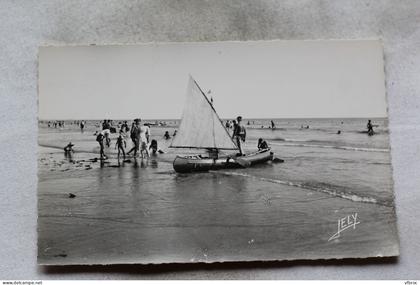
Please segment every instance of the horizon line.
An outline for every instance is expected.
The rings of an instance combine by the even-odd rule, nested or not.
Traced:
[[[380,116],[346,117],[246,117],[242,116],[243,121],[244,120],[269,119],[369,119],[373,118],[380,119],[384,119],[384,118],[388,119],[388,116]],[[126,118],[88,118],[90,119],[82,118],[47,118],[49,119],[42,118],[38,118],[38,121],[53,121],[53,120],[57,121],[62,120],[66,121],[75,120],[98,120],[96,121],[111,120],[115,121],[119,120],[122,121],[126,120],[127,121],[134,120],[135,118],[130,119]],[[169,120],[181,120],[181,118],[141,118],[142,121],[148,121]],[[222,120],[227,120],[236,119],[236,117],[223,117]]]

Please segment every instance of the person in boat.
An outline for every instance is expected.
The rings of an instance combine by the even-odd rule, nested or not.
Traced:
[[[244,155],[243,146],[241,145],[245,142],[246,138],[246,129],[244,125],[242,123],[242,117],[240,116],[238,116],[236,122],[237,120],[237,123],[234,129],[233,134],[233,138],[235,139],[237,146],[239,149],[239,153],[240,155]]]
[[[153,139],[153,141],[152,139],[149,147],[149,152],[151,149],[153,154],[160,153],[164,153],[164,151],[162,151],[162,150],[158,148],[158,144],[157,140]]]
[[[258,144],[257,146],[259,151],[264,150],[269,148],[268,145],[268,143],[264,140],[261,138],[258,139]]]
[[[127,153],[128,156],[131,152],[134,152],[134,158],[137,154],[138,149],[139,151],[140,136],[140,132],[139,119],[135,119],[132,125],[131,131],[130,133],[130,137],[133,143],[133,146]]]
[[[100,159],[106,159],[107,157],[104,152],[104,144],[103,140],[105,139],[105,135],[103,134],[103,130],[101,133],[100,131],[96,138],[96,140],[99,144],[100,148]]]
[[[150,158],[149,145],[151,132],[150,131],[150,127],[145,123],[144,125],[139,128],[140,144],[140,151],[142,159],[144,156],[144,152],[146,152],[148,158],[149,156]],[[139,123],[141,120],[142,119],[139,119]]]
[[[121,151],[123,155],[124,160],[125,158],[125,152],[124,148],[126,148],[126,142],[123,135],[124,134],[121,130],[120,133],[119,138],[118,136],[115,146],[116,149],[118,146],[118,159],[120,156]]]
[[[166,131],[164,135],[164,138],[167,140],[171,138],[171,137],[168,131]]]
[[[373,129],[373,125],[370,119],[369,118],[367,125],[367,132],[369,135],[373,135],[374,133]]]

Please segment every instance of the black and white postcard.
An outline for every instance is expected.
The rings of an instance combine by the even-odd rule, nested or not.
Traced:
[[[39,54],[38,263],[46,265],[135,263],[141,264],[360,258],[395,256],[399,254],[390,151],[382,42],[373,40],[330,41],[290,41],[163,43],[101,46],[56,46],[40,47]]]

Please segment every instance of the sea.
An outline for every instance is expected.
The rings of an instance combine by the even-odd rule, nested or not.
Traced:
[[[47,121],[39,121],[38,202],[38,262],[43,264],[178,263],[201,262],[332,259],[394,256],[399,254],[399,246],[395,212],[388,124],[387,118],[372,118],[375,134],[370,137],[366,131],[367,118],[284,119],[245,119],[244,123],[247,129],[246,152],[256,151],[258,138],[266,140],[276,158],[283,159],[253,167],[188,174],[178,174],[173,169],[172,163],[176,155],[199,151],[168,148],[172,139],[163,138],[167,130],[172,137],[179,124],[179,120],[150,120],[152,137],[164,152],[147,158],[118,158],[115,143],[118,133],[111,134],[111,145],[104,150],[109,158],[105,161],[99,161],[99,148],[95,133],[101,130],[101,121],[87,120],[83,132],[76,121],[66,120],[64,126],[56,127]],[[74,146],[74,154],[65,156],[63,149],[70,141]],[[122,120],[112,120],[117,129]],[[131,148],[131,141],[127,137],[127,150]],[[354,225],[344,228],[356,220]],[[276,125],[271,129],[271,121]]]

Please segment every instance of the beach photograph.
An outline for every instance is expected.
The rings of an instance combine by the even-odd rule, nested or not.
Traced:
[[[377,40],[280,41],[175,43],[153,43],[133,45],[47,46],[39,48],[38,112],[38,265],[199,263],[394,257],[400,255],[392,176],[382,43]]]

